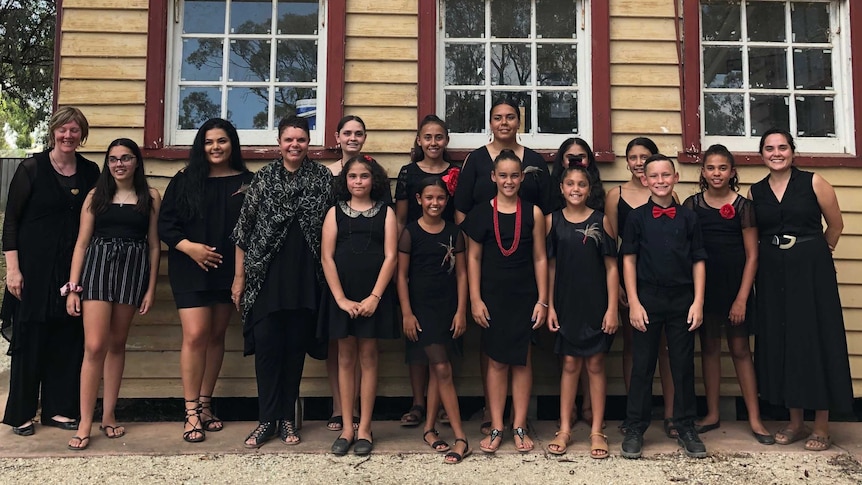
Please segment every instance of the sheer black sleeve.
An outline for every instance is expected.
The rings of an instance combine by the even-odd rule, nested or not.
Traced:
[[[31,196],[32,190],[32,184],[36,176],[36,158],[29,158],[20,163],[12,179],[10,184],[3,228],[2,242],[4,251],[18,251],[18,230],[20,222]]]
[[[184,176],[183,172],[178,172],[167,186],[159,213],[158,224],[158,228],[159,238],[167,245],[173,249],[178,243],[187,237],[184,231],[184,224],[177,208],[178,198],[178,194],[182,189]]]
[[[404,165],[401,169],[398,175],[396,183],[395,192],[395,200],[407,200],[409,196],[407,192],[408,176],[408,165]]]
[[[412,224],[403,230],[399,239],[398,246],[398,251],[402,253],[411,254],[412,245],[411,228]]]

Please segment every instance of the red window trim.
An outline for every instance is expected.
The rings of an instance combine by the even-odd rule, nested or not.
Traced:
[[[144,155],[149,158],[168,160],[180,160],[188,157],[188,147],[164,146],[165,124],[165,96],[167,53],[167,29],[169,0],[150,0],[148,22],[147,69],[144,138],[142,149]],[[327,76],[325,106],[326,119],[323,133],[334,133],[343,109],[345,41],[346,35],[346,0],[327,0],[327,7]],[[274,146],[268,147],[243,147],[243,157],[249,160],[263,160],[276,158],[279,152]],[[315,159],[337,158],[335,149],[323,146],[314,146],[309,149],[309,156]]]
[[[678,159],[684,163],[699,163],[703,152],[700,136],[701,65],[699,31],[700,33],[700,1],[684,2],[683,19],[684,32],[693,33],[688,36],[691,42],[683,42],[679,33],[676,40],[681,44],[684,57],[681,69],[682,78],[683,123],[682,130],[684,150],[678,153]],[[854,79],[852,89],[855,109],[853,115],[855,128],[854,139],[856,155],[828,154],[809,154],[793,158],[795,162],[799,166],[828,167],[862,167],[862,109],[860,103],[862,99],[862,80]],[[853,37],[862,35],[862,6],[848,0],[850,33],[853,40],[850,44],[850,55],[858,64],[862,59],[862,43]],[[758,153],[749,153],[736,154],[736,163],[745,165],[763,163]]]
[[[591,40],[592,56],[591,70],[592,78],[592,95],[593,125],[592,146],[598,162],[614,162],[615,156],[612,148],[610,76],[610,15],[608,1],[593,1],[591,5],[591,14],[592,36]],[[426,114],[436,112],[437,78],[437,1],[422,1],[419,12],[418,31],[418,60],[418,94],[417,125]],[[536,150],[551,161],[557,150]],[[454,151],[451,155],[457,159],[463,159],[469,152]]]

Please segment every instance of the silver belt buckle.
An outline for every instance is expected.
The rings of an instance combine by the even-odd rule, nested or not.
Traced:
[[[772,239],[772,243],[780,249],[785,250],[792,248],[795,244],[797,240],[797,237],[792,235],[775,235]],[[781,242],[786,241],[788,242]]]

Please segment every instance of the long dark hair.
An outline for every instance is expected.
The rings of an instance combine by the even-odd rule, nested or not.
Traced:
[[[604,211],[605,192],[594,153],[588,143],[584,140],[578,137],[573,137],[565,140],[560,146],[553,161],[552,172],[552,180],[561,183],[567,172],[563,165],[563,161],[565,154],[572,145],[576,144],[582,148],[587,154],[586,159],[580,162],[589,175],[590,185],[590,193],[586,203],[587,207],[602,212]],[[569,159],[568,167],[571,167],[576,160]],[[565,205],[560,193],[560,199],[561,207]]]
[[[707,161],[710,156],[723,156],[728,162],[731,168],[735,170],[735,160],[732,154],[724,145],[718,144],[711,145],[705,152],[702,159],[701,168],[705,167]],[[738,173],[736,173],[729,179],[729,186],[733,191],[738,192],[739,190],[739,182]],[[709,185],[703,175],[703,171],[702,169],[699,178],[699,186],[701,191],[705,191],[708,189]]]
[[[177,210],[181,217],[191,219],[203,213],[203,197],[205,182],[210,173],[210,164],[207,158],[205,149],[206,133],[214,129],[223,129],[231,143],[231,155],[228,163],[231,169],[241,172],[247,172],[248,170],[242,157],[240,144],[237,130],[229,121],[219,118],[212,118],[203,123],[197,133],[189,153],[189,161],[184,170],[185,177],[182,187],[178,187]]]
[[[448,141],[449,137],[449,132],[448,127],[444,121],[434,114],[430,114],[425,116],[418,126],[417,132],[417,136],[414,140],[414,145],[411,151],[411,162],[416,163],[426,158],[424,152],[418,142],[418,138],[423,128],[429,124],[437,124],[442,128]],[[447,149],[444,149],[442,153],[442,159],[449,164],[453,163],[450,155]]]
[[[390,186],[388,176],[385,170],[376,160],[369,156],[360,154],[352,157],[346,161],[342,170],[335,180],[335,188],[338,200],[348,201],[352,197],[347,186],[347,175],[351,167],[355,164],[359,163],[365,165],[372,175],[372,179],[371,200],[378,201],[384,200],[385,194],[390,191]]]
[[[111,142],[107,148],[103,168],[95,186],[91,204],[91,211],[94,215],[106,212],[112,202],[117,190],[116,182],[111,174],[109,165],[109,153],[113,147],[122,146],[129,149],[135,158],[135,168],[132,181],[137,200],[134,210],[143,214],[149,214],[152,207],[152,198],[149,191],[149,186],[145,175],[143,158],[140,148],[133,140],[126,138],[119,138]]]
[[[625,154],[626,158],[627,158],[630,151],[636,146],[641,146],[647,149],[650,153],[654,155],[659,153],[659,150],[657,146],[654,141],[649,138],[645,137],[636,137],[630,141],[627,145],[625,150]]]

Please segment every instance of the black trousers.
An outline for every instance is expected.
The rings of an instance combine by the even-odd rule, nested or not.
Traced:
[[[42,322],[16,322],[13,334],[9,392],[3,423],[15,427],[20,426],[36,416],[41,391],[42,422],[56,415],[74,418],[80,415],[80,374],[84,351],[83,325],[80,317],[62,317]]]
[[[646,332],[633,331],[633,364],[630,388],[627,401],[627,415],[624,426],[643,434],[649,426],[652,412],[652,389],[662,330],[666,333],[674,391],[673,414],[674,426],[685,429],[693,426],[696,415],[696,406],[694,386],[694,332],[688,332],[687,314],[693,301],[693,288],[689,287],[661,288],[644,285],[639,282],[638,291],[639,300],[646,310],[649,320]]]
[[[272,313],[255,324],[253,329],[255,344],[255,366],[259,403],[259,421],[295,420],[295,404],[299,394],[300,385],[307,349],[315,334],[316,322],[313,312],[306,310],[284,311]]]

